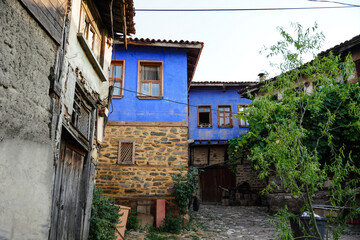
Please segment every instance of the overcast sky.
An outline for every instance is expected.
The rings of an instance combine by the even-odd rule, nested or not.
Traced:
[[[256,81],[258,73],[268,71],[271,77],[278,73],[275,69],[271,69],[265,56],[258,53],[265,46],[269,46],[281,39],[276,26],[290,27],[290,22],[298,22],[305,27],[312,27],[316,21],[326,38],[322,50],[326,50],[355,36],[360,34],[360,8],[346,8],[342,9],[300,10],[274,11],[251,11],[229,12],[136,12],[135,18],[136,28],[136,37],[172,40],[181,40],[200,41],[204,42],[204,47],[193,81]],[[222,8],[266,8],[342,6],[334,3],[312,2],[305,0],[173,0],[134,0],[135,9],[167,9]],[[337,0],[340,2],[360,5],[360,0]]]

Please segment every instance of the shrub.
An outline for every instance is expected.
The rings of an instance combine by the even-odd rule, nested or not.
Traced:
[[[127,221],[126,230],[137,230],[139,227],[139,220],[136,212],[131,210],[130,210]]]
[[[182,168],[179,173],[175,174],[171,174],[171,177],[174,182],[174,190],[172,194],[175,197],[174,202],[175,203],[177,208],[181,214],[185,214],[187,210],[189,203],[189,201],[198,188],[198,178],[197,171],[199,171],[195,168],[190,168],[188,172],[184,175],[184,169],[186,168]]]
[[[119,212],[119,208],[114,204],[113,200],[108,198],[108,197],[103,195],[103,192],[101,188],[94,188],[93,200],[91,210],[90,227],[88,240],[116,240],[115,231],[116,225],[118,224],[120,215]]]

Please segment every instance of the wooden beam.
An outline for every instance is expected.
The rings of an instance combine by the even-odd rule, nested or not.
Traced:
[[[125,0],[121,1],[123,2],[123,29],[124,45],[124,46],[127,51],[127,32],[126,17]]]
[[[109,121],[107,125],[110,126],[152,126],[171,127],[187,127],[189,123],[185,122],[157,122],[139,121]]]

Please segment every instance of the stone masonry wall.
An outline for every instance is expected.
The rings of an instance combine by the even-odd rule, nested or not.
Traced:
[[[0,200],[0,239],[48,239],[50,223],[51,191],[53,172],[53,148],[50,137],[51,105],[49,94],[51,67],[54,67],[57,47],[52,39],[17,0],[0,0],[0,108]]]
[[[208,147],[200,146],[202,147],[194,147],[193,152],[193,163],[195,166],[198,165],[207,165],[208,163],[208,154],[210,153],[210,165],[215,164],[223,163],[225,158],[226,146],[209,146],[210,150],[211,151],[209,151]]]
[[[251,189],[258,190],[262,190],[266,185],[267,184],[265,180],[261,180],[257,178],[257,174],[251,170],[251,166],[249,161],[248,160],[244,160],[243,164],[237,166],[236,179],[236,184],[237,186],[245,182],[249,183]]]
[[[115,126],[107,125],[105,132],[105,136],[100,155],[97,171],[96,185],[104,189],[104,193],[109,194],[118,199],[137,198],[166,198],[170,197],[172,185],[170,173],[175,173],[180,167],[187,166],[188,160],[187,127],[164,127],[142,126]],[[117,164],[118,154],[119,140],[135,140],[135,164]]]

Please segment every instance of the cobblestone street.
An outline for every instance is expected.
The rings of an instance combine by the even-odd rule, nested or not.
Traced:
[[[267,215],[267,207],[255,207],[233,206],[209,205],[201,205],[200,210],[194,213],[195,223],[199,230],[197,231],[186,231],[180,235],[170,237],[167,239],[209,239],[214,240],[218,239],[243,240],[265,240],[276,239],[275,231],[270,222],[271,216]],[[360,230],[359,225],[354,225],[348,230],[347,230],[345,235],[340,238],[342,240],[355,240],[360,239]],[[134,232],[128,234],[126,239],[131,240],[145,239],[146,233]]]

